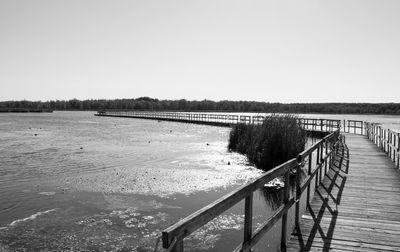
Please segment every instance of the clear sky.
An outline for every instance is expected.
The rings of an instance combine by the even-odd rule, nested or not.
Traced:
[[[400,102],[400,1],[374,0],[294,0],[256,1],[215,0],[179,1],[157,0],[0,0],[0,100],[38,100],[63,99],[132,98],[147,96],[161,99],[218,100],[250,100],[275,102]]]

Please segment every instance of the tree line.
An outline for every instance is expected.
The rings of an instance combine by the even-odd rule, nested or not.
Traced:
[[[83,100],[73,99],[69,100],[33,101],[22,100],[20,101],[4,101],[0,102],[0,110],[15,109],[48,110],[139,110],[162,111],[213,111],[236,112],[254,112],[277,113],[323,113],[346,114],[400,114],[400,103],[276,103],[249,101],[231,101],[227,100],[219,101],[206,100],[198,101],[191,101],[183,99],[177,100],[161,100],[148,97],[141,97],[133,99],[91,99]]]

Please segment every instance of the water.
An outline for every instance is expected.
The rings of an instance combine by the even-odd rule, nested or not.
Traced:
[[[0,250],[14,250],[26,248],[33,250],[105,250],[110,251],[137,250],[152,251],[162,230],[183,217],[197,210],[242,184],[259,175],[260,171],[246,164],[246,160],[240,155],[227,152],[228,128],[146,120],[95,117],[93,112],[55,112],[51,114],[0,114]],[[189,244],[207,236],[213,238],[197,249],[215,247],[221,236],[209,234],[224,230],[237,230],[242,215],[230,212],[216,221],[213,229],[188,240]]]
[[[160,247],[159,235],[163,229],[261,174],[259,170],[249,166],[243,156],[227,151],[228,128],[149,120],[95,117],[93,112],[55,112],[51,114],[0,114],[0,250],[41,250],[58,251],[62,250],[85,251],[157,251]],[[242,202],[185,239],[185,247],[193,251],[231,251],[242,241],[243,215],[244,203]],[[269,216],[276,206],[271,198],[280,198],[269,193],[257,191],[254,198],[254,226],[258,225]],[[276,251],[279,245],[280,227],[278,223],[257,247],[256,251]],[[318,118],[361,119],[340,115],[312,115]],[[398,125],[399,117],[371,118]]]

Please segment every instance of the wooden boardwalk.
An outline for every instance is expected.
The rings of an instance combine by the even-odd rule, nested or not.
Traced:
[[[288,242],[287,251],[400,251],[400,172],[386,154],[363,135],[345,134],[348,151],[340,160],[341,164],[335,163],[316,192],[309,209],[303,214],[298,228],[296,228]]]

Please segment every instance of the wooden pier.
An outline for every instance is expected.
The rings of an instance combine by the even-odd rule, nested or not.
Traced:
[[[96,116],[129,118],[157,120],[199,124],[230,127],[235,124],[241,123],[248,124],[261,124],[264,120],[266,116],[261,114],[244,115],[235,113],[210,113],[212,112],[204,113],[182,112],[165,112],[143,111],[98,111]],[[341,129],[347,132],[353,131],[355,133],[363,133],[364,125],[362,121],[352,120],[341,120],[327,119],[305,118],[298,117],[299,122],[306,130],[316,132],[332,132],[336,130]]]
[[[396,166],[381,149],[368,140],[366,136],[351,134],[346,134],[346,143],[349,149],[344,158],[346,165],[339,167],[333,166],[323,181],[305,214],[301,218],[299,227],[295,229],[288,243],[287,251],[400,251],[400,173]]]
[[[162,233],[163,248],[167,251],[184,251],[184,238],[242,200],[245,200],[243,231],[243,240],[234,251],[251,251],[252,247],[279,221],[281,221],[281,251],[400,251],[400,134],[373,123],[349,120],[306,119],[302,118],[300,122],[306,130],[325,131],[332,132],[293,159],[272,169],[253,181],[228,194],[166,229]],[[98,112],[97,116],[110,116],[175,121],[227,126],[237,123],[260,123],[265,118],[259,115],[246,116],[227,114],[216,114],[133,112],[118,112]],[[255,229],[252,222],[253,193],[275,177],[283,177],[285,182],[283,190],[283,204],[262,225]],[[288,211],[292,206],[295,210],[294,230],[288,230]],[[289,172],[297,170],[295,178],[295,190],[290,194]],[[307,208],[303,213],[298,205],[302,197],[306,197]],[[300,179],[301,170],[306,173],[306,178]]]

